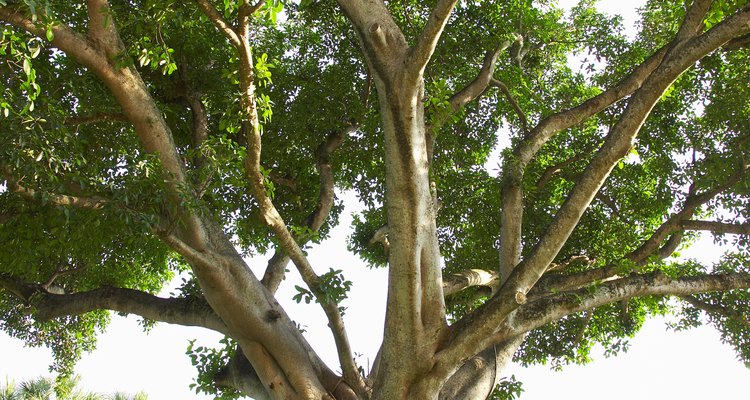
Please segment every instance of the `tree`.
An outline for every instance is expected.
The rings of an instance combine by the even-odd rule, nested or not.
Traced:
[[[0,400],[47,400],[52,399],[75,400],[98,400],[105,399],[120,400],[125,399],[142,400],[146,400],[147,396],[140,392],[133,396],[121,392],[117,392],[110,396],[104,396],[96,393],[84,392],[74,389],[78,382],[77,376],[68,381],[66,386],[63,391],[59,391],[60,385],[55,386],[55,381],[51,378],[40,376],[40,377],[24,381],[16,386],[13,382],[6,382],[4,386],[0,386]]]
[[[199,326],[226,334],[225,351],[192,348],[190,353],[201,372],[200,389],[234,395],[237,391],[258,399],[483,399],[493,390],[512,356],[524,362],[585,362],[591,345],[600,342],[616,353],[649,316],[674,310],[682,314],[682,326],[713,323],[746,361],[750,360],[748,233],[750,94],[748,57],[750,6],[744,1],[651,1],[643,8],[639,35],[632,41],[622,34],[619,18],[598,14],[592,1],[584,0],[567,15],[550,1],[314,1],[89,1],[80,3],[1,0],[2,111],[0,173],[6,189],[0,194],[0,280],[3,329],[29,343],[50,345],[63,377],[106,325],[108,310],[139,315],[145,320]],[[355,221],[348,246],[370,264],[390,269],[383,346],[370,372],[355,363],[339,305],[351,286],[339,270],[315,271],[304,251],[325,237],[343,209],[334,189],[354,190],[367,209]],[[294,299],[319,304],[325,312],[338,350],[341,374],[325,365],[274,297],[291,261],[306,284]],[[705,230],[734,249],[711,266],[669,257]],[[497,179],[483,166],[500,135],[510,135]],[[253,275],[242,256],[273,253],[262,279]],[[190,276],[172,298],[154,295],[178,271]],[[582,72],[570,70],[568,59],[573,53],[588,57]],[[494,398],[513,395],[498,389]]]

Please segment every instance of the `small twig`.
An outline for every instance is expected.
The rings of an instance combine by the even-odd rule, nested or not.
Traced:
[[[71,266],[68,268],[59,268],[48,278],[46,282],[41,285],[45,290],[49,291],[51,287],[57,279],[63,276],[71,274],[79,271],[86,268],[85,264],[84,266],[79,267],[75,266]]]
[[[507,99],[518,116],[521,123],[525,138],[529,133],[529,125],[528,120],[525,114],[521,108],[519,104],[507,86],[502,82],[494,78],[490,80],[491,85],[499,88]]]
[[[748,320],[748,316],[742,313],[732,309],[718,305],[706,303],[693,296],[686,295],[678,297],[695,307],[709,314],[717,314],[724,317],[738,322],[750,329],[750,320]]]

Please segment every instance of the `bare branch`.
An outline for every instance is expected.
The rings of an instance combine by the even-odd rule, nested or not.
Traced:
[[[101,209],[110,202],[109,200],[99,197],[80,197],[61,194],[57,194],[46,192],[41,192],[23,186],[6,176],[10,190],[23,196],[31,200],[43,200],[55,205],[97,210]]]
[[[345,138],[356,130],[357,126],[349,126],[339,131],[330,133],[324,142],[319,145],[316,151],[316,167],[318,171],[320,186],[317,206],[307,218],[306,226],[314,233],[319,231],[327,219],[333,206],[335,197],[333,172],[330,163],[330,158],[333,152],[338,148]],[[284,270],[290,259],[282,249],[278,249],[269,261],[262,282],[272,293],[276,291],[284,275]],[[294,237],[299,246],[310,240],[310,237]]]
[[[241,39],[235,30],[221,15],[208,0],[196,0],[201,10],[207,17],[232,44],[237,48],[242,47]]]
[[[734,224],[715,221],[695,220],[679,221],[676,225],[678,229],[700,231],[710,231],[714,233],[724,234],[750,235],[750,224],[746,223],[742,224]]]
[[[507,86],[502,82],[498,80],[493,78],[491,81],[492,86],[499,88],[510,104],[518,116],[521,123],[524,136],[528,135],[528,120],[524,112],[515,98]]]
[[[472,269],[457,273],[443,276],[443,287],[444,295],[448,296],[463,290],[469,287],[480,286],[490,287],[493,293],[498,287],[499,282],[496,274],[485,270],[476,269]]]
[[[27,283],[6,275],[0,275],[0,288],[7,290],[21,300],[32,305],[37,319],[43,321],[69,315],[76,315],[103,309],[138,315],[152,320],[181,325],[202,327],[226,334],[228,330],[223,322],[205,302],[199,299],[175,298],[163,298],[144,292],[131,289],[107,287],[84,292],[69,294],[57,294],[51,293],[41,285]]]
[[[516,152],[519,157],[520,166],[524,167],[534,156],[543,145],[555,134],[571,127],[575,126],[633,93],[641,87],[646,79],[658,66],[667,52],[666,45],[651,56],[613,87],[571,109],[551,115],[542,120],[530,133],[528,137]]]
[[[646,275],[636,275],[604,283],[593,289],[588,288],[575,291],[556,294],[520,307],[516,312],[513,319],[513,327],[506,323],[498,331],[492,340],[496,341],[529,331],[567,315],[591,309],[616,302],[644,296],[683,296],[701,293],[742,289],[750,289],[750,274],[705,275],[672,279],[659,272]]]
[[[435,49],[444,28],[445,27],[454,7],[457,2],[456,0],[439,0],[430,15],[423,31],[416,43],[410,50],[408,56],[408,64],[411,71],[416,75],[421,76]]]
[[[502,52],[510,46],[511,41],[505,41],[493,51],[488,51],[484,58],[482,66],[475,79],[457,93],[450,97],[449,101],[452,111],[455,112],[467,104],[480,96],[492,82],[497,60]]]
[[[202,327],[226,334],[229,333],[224,323],[205,302],[198,299],[176,298],[162,298],[140,291],[121,288],[102,288],[86,292],[60,295],[54,294],[44,294],[39,301],[34,301],[34,305],[37,311],[37,317],[41,320],[47,320],[68,315],[76,315],[96,310],[105,309],[126,313],[138,315],[152,320],[181,325]]]
[[[69,265],[66,267],[61,267],[56,270],[41,286],[43,288],[48,291],[50,291],[50,289],[54,284],[54,283],[58,278],[78,272],[85,269],[86,265],[81,266]]]
[[[577,255],[569,258],[559,263],[552,263],[548,269],[548,271],[562,271],[568,268],[573,265],[578,264],[583,264],[592,265],[597,260],[591,259],[585,255]]]
[[[659,256],[663,258],[669,256],[679,246],[679,241],[682,237],[680,232],[672,234],[680,230],[680,225],[682,222],[690,219],[698,208],[715,197],[715,196],[737,184],[741,180],[748,170],[748,166],[743,166],[726,181],[711,189],[698,194],[690,193],[687,198],[681,210],[666,220],[652,235],[649,239],[642,244],[639,248],[628,254],[627,258],[637,263],[643,263],[655,252],[659,251]],[[662,247],[662,243],[671,235],[673,236],[667,245]],[[695,187],[695,182],[690,188],[691,193]]]
[[[205,265],[212,265],[216,264],[216,260],[212,258],[211,254],[207,252],[202,252],[188,244],[172,233],[167,231],[161,231],[155,230],[154,234],[159,237],[162,241],[175,251],[184,257],[188,260]]]

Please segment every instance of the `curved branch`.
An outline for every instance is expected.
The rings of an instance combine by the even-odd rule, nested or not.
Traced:
[[[499,88],[508,101],[511,105],[515,112],[518,116],[521,123],[524,136],[528,135],[528,127],[529,123],[525,113],[507,86],[502,82],[496,79],[492,78],[490,82],[492,86]]]
[[[485,56],[480,70],[475,79],[462,89],[450,97],[449,102],[452,111],[455,112],[470,102],[477,98],[486,90],[493,80],[493,75],[496,68],[496,63],[501,53],[511,45],[511,42],[506,40],[496,50],[487,52]]]
[[[163,298],[136,290],[120,288],[102,288],[86,292],[60,295],[56,294],[44,294],[40,300],[33,303],[37,311],[38,318],[45,320],[67,315],[75,315],[100,309],[107,309],[120,312],[134,314],[157,321],[180,325],[204,327],[228,335],[228,331],[224,323],[205,302],[195,299],[171,298]]]
[[[334,204],[335,195],[334,190],[334,180],[333,171],[330,164],[330,158],[333,152],[338,148],[345,138],[356,130],[357,126],[350,126],[340,131],[330,133],[324,142],[319,145],[316,151],[316,165],[319,175],[320,186],[317,206],[308,217],[306,225],[313,232],[318,232],[327,219]],[[282,249],[278,249],[269,261],[261,283],[273,293],[276,291],[284,276],[285,268],[291,258]],[[295,240],[300,246],[309,241],[310,237],[295,237]]]
[[[138,290],[110,287],[106,287],[84,292],[69,294],[54,294],[44,289],[42,285],[31,284],[6,276],[0,276],[0,287],[7,290],[23,301],[31,304],[34,308],[36,318],[42,321],[69,315],[76,315],[103,309],[138,315],[148,319],[173,324],[202,327],[225,334],[229,334],[227,328],[223,321],[219,318],[205,301],[198,299],[176,298],[163,298]]]
[[[346,332],[345,326],[337,304],[326,300],[325,294],[321,290],[320,279],[313,269],[303,251],[287,228],[285,223],[266,191],[265,178],[260,167],[262,141],[261,136],[261,126],[259,121],[255,96],[254,68],[252,50],[250,46],[250,25],[249,16],[244,11],[240,16],[239,26],[236,33],[240,40],[240,44],[237,48],[239,59],[240,81],[242,108],[245,118],[243,126],[247,144],[247,153],[243,163],[250,186],[250,190],[259,205],[261,219],[272,231],[278,239],[282,249],[294,263],[301,276],[321,305],[329,321],[329,326],[333,334],[345,379],[350,386],[361,393],[365,393],[365,385],[354,361],[353,353]],[[243,346],[245,352],[250,349]],[[248,357],[254,357],[249,352]],[[272,375],[267,376],[273,380]],[[257,371],[262,375],[262,371]]]
[[[692,217],[696,210],[702,205],[714,198],[715,196],[737,184],[744,176],[750,168],[750,166],[744,166],[724,182],[711,189],[698,194],[690,193],[687,198],[682,208],[678,213],[674,214],[657,229],[648,240],[643,243],[639,248],[627,255],[628,259],[639,264],[645,263],[650,256],[658,252],[661,258],[667,257],[675,251],[682,237],[680,233],[674,234],[673,233],[681,230],[680,226],[685,221]],[[662,244],[671,234],[672,236],[666,245],[662,246]],[[694,182],[690,190],[692,192],[695,186]]]
[[[8,181],[11,190],[31,200],[37,200],[44,199],[44,201],[56,205],[88,209],[95,210],[99,210],[109,203],[109,200],[99,197],[82,197],[50,193],[46,192],[42,193],[33,189],[27,188],[13,181]]]
[[[121,107],[124,114],[133,125],[142,145],[147,152],[158,155],[165,176],[165,180],[171,202],[179,209],[178,213],[184,220],[186,229],[184,233],[188,236],[192,246],[204,250],[206,243],[205,228],[199,216],[194,212],[179,206],[188,188],[185,169],[176,147],[172,133],[161,112],[154,101],[141,77],[134,68],[120,68],[109,61],[116,55],[125,51],[110,13],[108,2],[104,0],[90,0],[88,3],[89,27],[88,37],[84,37],[67,26],[59,24],[54,24],[48,28],[44,25],[38,25],[19,11],[8,7],[0,7],[0,19],[8,22],[44,39],[46,29],[51,29],[54,34],[51,44],[94,73],[109,89]]]
[[[702,293],[733,290],[750,288],[750,274],[734,274],[706,275],[671,279],[662,273],[658,272],[645,275],[636,275],[601,284],[594,289],[586,288],[571,292],[560,293],[520,307],[513,316],[513,327],[506,323],[495,334],[492,341],[498,341],[524,333],[570,314],[588,310],[608,304],[643,296],[685,296]]]

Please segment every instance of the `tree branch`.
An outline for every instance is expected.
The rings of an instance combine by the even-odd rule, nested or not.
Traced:
[[[485,270],[477,269],[469,269],[456,274],[444,275],[443,278],[443,290],[445,297],[461,291],[469,287],[480,286],[485,286],[491,288],[493,293],[497,290],[499,282],[496,274]]]
[[[678,297],[692,306],[709,314],[716,314],[723,317],[739,322],[747,328],[750,329],[750,321],[744,313],[719,305],[711,304],[701,301],[695,297],[690,295],[683,295]]]
[[[571,109],[551,115],[542,120],[527,136],[514,152],[514,157],[507,162],[503,169],[502,192],[503,205],[501,214],[500,251],[501,257],[498,269],[502,282],[508,279],[511,273],[518,263],[521,251],[521,239],[523,212],[523,190],[521,185],[526,167],[530,161],[546,142],[557,133],[580,123],[636,91],[659,65],[666,54],[668,47],[664,46],[635,69],[615,86]]]
[[[505,40],[498,48],[493,51],[488,51],[485,56],[480,70],[475,79],[457,93],[450,97],[449,102],[452,111],[455,112],[465,105],[479,97],[487,88],[493,80],[493,75],[496,68],[496,63],[501,53],[511,45],[511,41]]]
[[[69,294],[55,294],[48,291],[41,285],[26,283],[8,276],[0,275],[0,288],[6,289],[19,299],[33,305],[36,319],[43,321],[64,316],[81,314],[102,309],[138,315],[148,319],[173,324],[202,327],[222,333],[228,334],[226,326],[205,301],[192,298],[163,298],[144,292],[131,289],[107,287],[84,292]]]
[[[490,82],[492,86],[499,88],[508,101],[511,105],[515,112],[518,116],[521,123],[524,136],[528,136],[528,120],[524,112],[515,98],[507,86],[502,82],[496,79],[492,78]]]
[[[316,151],[316,166],[319,176],[319,193],[317,206],[307,218],[306,225],[313,233],[318,232],[327,219],[333,206],[335,197],[334,188],[334,177],[330,162],[331,155],[349,135],[356,131],[357,126],[349,126],[340,131],[330,133],[318,147]],[[290,259],[282,249],[278,249],[269,261],[262,280],[263,285],[273,293],[277,290],[280,283],[284,276],[284,270]],[[294,237],[299,246],[309,241],[310,237]]]
[[[705,231],[710,231],[714,233],[725,234],[750,235],[750,223],[737,224],[718,222],[720,221],[690,220],[684,220],[686,221],[681,221],[676,224],[677,228],[682,230]]]
[[[555,175],[562,171],[567,166],[576,162],[584,159],[590,155],[589,153],[579,153],[574,156],[563,161],[559,163],[546,168],[542,175],[536,184],[536,189],[538,190],[543,188],[553,177]]]
[[[700,36],[687,40],[675,51],[667,53],[658,67],[651,70],[640,89],[632,96],[618,123],[613,127],[604,143],[571,192],[538,244],[521,264],[515,268],[496,296],[472,313],[453,325],[451,338],[445,350],[448,364],[452,368],[458,365],[467,347],[477,352],[486,346],[485,338],[491,334],[494,326],[498,326],[516,309],[525,303],[527,294],[546,270],[617,162],[628,153],[642,124],[664,92],[680,74],[706,55],[733,38],[750,32],[750,6],[727,18]],[[520,180],[510,182],[517,185],[520,195]],[[535,143],[535,138],[528,143]],[[524,150],[529,148],[527,143]]]
[[[99,197],[81,197],[44,192],[40,192],[36,190],[24,187],[16,182],[9,179],[8,181],[10,190],[17,193],[30,200],[42,200],[55,205],[72,207],[95,210],[99,210],[109,203],[109,200]]]
[[[719,47],[735,36],[750,31],[750,9],[728,18],[704,34],[680,46],[676,51],[668,53],[664,61],[645,82],[643,87],[634,94],[619,121],[613,128],[602,146],[579,180],[534,250],[523,262],[523,266],[514,271],[515,278],[512,287],[526,293],[540,277],[569,235],[616,163],[627,154],[643,122],[663,93],[681,73],[690,67],[698,60]],[[696,200],[702,200],[707,194],[698,195]]]
[[[504,41],[495,51],[488,51],[485,55],[481,69],[473,81],[449,98],[450,110],[440,114],[434,123],[426,127],[427,155],[429,163],[432,161],[434,150],[435,131],[446,122],[451,115],[458,111],[467,104],[481,96],[487,89],[493,79],[493,75],[496,67],[496,63],[499,56],[502,52],[510,46],[511,41]]]
[[[208,0],[196,0],[196,2],[204,14],[235,47],[238,48],[242,46],[241,40],[234,28],[228,23]]]
[[[559,293],[519,307],[513,318],[513,327],[506,323],[494,335],[492,341],[497,341],[529,331],[568,315],[636,297],[653,296],[681,296],[710,292],[744,289],[750,288],[750,275],[744,274],[705,275],[692,277],[670,278],[659,272],[643,275],[636,275],[604,283],[593,289],[586,288],[571,292]]]
[[[645,263],[648,258],[653,254],[658,251],[663,258],[669,256],[677,247],[682,237],[680,233],[673,235],[674,239],[670,238],[670,242],[666,246],[662,247],[662,243],[666,240],[668,236],[680,230],[680,225],[682,222],[690,219],[698,208],[715,197],[715,196],[737,184],[747,172],[750,166],[742,166],[739,170],[731,176],[724,182],[711,189],[698,194],[691,193],[695,190],[695,182],[691,185],[690,192],[681,210],[677,213],[671,216],[654,232],[650,238],[646,241],[637,249],[627,255],[627,259],[640,264]]]
[[[39,301],[34,301],[34,305],[37,311],[37,317],[41,320],[47,320],[67,315],[76,315],[100,309],[107,309],[120,312],[138,315],[152,320],[187,326],[197,326],[228,334],[228,330],[223,322],[205,302],[197,299],[177,298],[162,298],[136,290],[120,288],[102,288],[86,292],[62,295],[54,294],[44,294]]]
[[[202,249],[206,246],[205,229],[200,218],[195,212],[179,206],[188,188],[184,166],[176,148],[172,132],[137,71],[133,68],[119,68],[109,61],[116,55],[124,51],[124,46],[120,40],[115,24],[112,20],[108,2],[104,0],[88,0],[89,26],[88,37],[84,37],[65,25],[55,24],[48,28],[43,25],[37,25],[18,11],[8,7],[0,7],[0,19],[8,22],[44,39],[46,29],[51,29],[54,34],[51,44],[93,72],[104,82],[122,108],[123,113],[132,124],[143,146],[147,152],[158,155],[164,172],[166,184],[171,202],[177,206],[185,227],[184,233],[188,236],[192,246]]]
[[[456,0],[439,0],[433,9],[422,33],[414,46],[410,49],[407,60],[412,76],[421,76],[435,49],[444,28],[445,27],[454,7],[457,2]]]
[[[254,69],[252,50],[250,46],[250,32],[249,9],[243,7],[236,32],[232,31],[237,37],[236,49],[239,57],[240,83],[242,107],[245,118],[243,126],[247,144],[247,153],[244,164],[251,191],[259,205],[261,220],[270,227],[278,239],[282,249],[294,263],[303,279],[317,299],[326,314],[337,348],[344,376],[348,384],[358,392],[365,393],[365,384],[358,372],[342,318],[337,304],[327,301],[320,285],[320,279],[314,271],[306,256],[287,228],[285,223],[265,190],[265,177],[261,172],[260,165],[262,141],[255,94]],[[225,35],[232,35],[224,31]],[[253,357],[252,353],[247,355]]]

